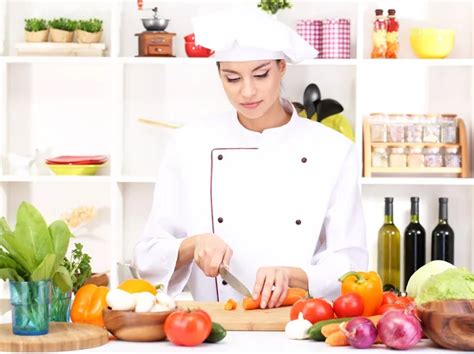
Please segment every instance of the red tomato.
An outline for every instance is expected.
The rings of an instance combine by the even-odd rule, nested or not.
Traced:
[[[382,305],[387,304],[391,304],[395,303],[398,297],[397,296],[397,295],[390,291],[385,291],[383,294],[383,298]]]
[[[362,297],[356,293],[349,293],[341,296],[336,299],[333,305],[334,312],[336,313],[337,317],[353,317],[362,316],[364,309],[364,305]]]
[[[321,298],[313,298],[311,299],[299,299],[296,303],[292,305],[290,312],[290,319],[293,320],[297,319],[300,312],[302,312],[304,319],[308,320],[313,324],[317,322],[334,318],[334,313],[331,305],[325,300]]]
[[[392,303],[394,304],[385,304],[380,307],[377,312],[377,315],[381,315],[388,311],[392,310],[403,311],[405,308],[406,307],[400,304]]]
[[[414,302],[414,299],[412,297],[408,296],[403,296],[405,297],[398,297],[395,302],[395,304],[399,304],[401,305],[406,306]]]
[[[193,310],[189,311],[183,310],[179,310],[170,314],[167,318],[164,325],[164,330],[168,340],[177,345],[188,346],[195,346],[201,344],[209,335],[212,328],[212,322],[210,317],[204,310]]]

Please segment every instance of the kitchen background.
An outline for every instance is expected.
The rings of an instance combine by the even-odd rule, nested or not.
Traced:
[[[78,207],[93,207],[96,212],[92,219],[73,231],[91,257],[94,272],[108,272],[114,277],[117,262],[126,263],[131,259],[134,245],[142,230],[150,209],[156,176],[164,148],[175,130],[145,123],[139,119],[160,120],[180,125],[203,116],[231,108],[222,89],[213,58],[189,58],[185,52],[184,37],[192,32],[190,17],[209,11],[243,5],[256,5],[259,1],[194,1],[190,0],[144,1],[144,9],[138,12],[136,0],[0,0],[0,212],[13,224],[17,207],[22,200],[28,200],[40,210],[47,220],[54,220]],[[303,93],[308,84],[317,83],[324,98],[333,98],[344,105],[344,115],[352,126],[360,156],[362,177],[363,121],[372,112],[456,114],[465,121],[468,140],[467,150],[471,152],[472,118],[474,110],[474,1],[416,1],[294,0],[293,8],[278,12],[277,18],[295,28],[300,19],[346,18],[350,20],[350,59],[317,59],[289,66],[283,89],[284,95],[294,101],[303,102]],[[377,232],[383,222],[384,196],[394,197],[394,219],[401,232],[409,222],[410,196],[420,196],[420,219],[427,232],[427,257],[430,258],[430,233],[438,221],[438,197],[449,197],[449,222],[455,232],[455,265],[474,269],[473,219],[474,180],[471,169],[467,178],[441,174],[383,174],[360,178],[370,253],[370,268],[376,269]],[[18,55],[17,44],[24,42],[24,19],[34,17],[100,18],[104,27],[102,40],[107,48],[103,57]],[[399,60],[371,59],[374,12],[378,8],[395,8],[400,25],[400,43]],[[174,57],[138,57],[138,33],[145,31],[140,19],[153,17],[150,8],[158,5],[159,16],[171,19],[166,31],[176,33],[172,44]],[[446,59],[420,60],[410,47],[409,30],[413,27],[433,27],[450,28],[455,31],[455,46]],[[44,158],[67,154],[108,155],[109,162],[94,176],[56,176],[43,164]],[[8,296],[4,285],[0,296]]]

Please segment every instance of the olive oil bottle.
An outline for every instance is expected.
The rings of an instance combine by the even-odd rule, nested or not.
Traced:
[[[384,224],[380,229],[378,235],[378,272],[382,279],[384,287],[394,287],[400,290],[400,234],[399,230],[395,225],[393,221],[393,198],[389,197],[385,197],[385,209]]]

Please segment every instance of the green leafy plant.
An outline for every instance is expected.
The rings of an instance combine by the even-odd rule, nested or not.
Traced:
[[[93,18],[95,19],[84,20],[80,20],[78,23],[77,29],[91,33],[95,33],[103,31],[102,30],[103,21],[99,19]]]
[[[280,10],[292,7],[292,3],[288,0],[261,0],[259,4],[257,6],[262,9],[262,10],[271,14],[275,14]]]
[[[73,286],[73,292],[76,293],[80,287],[82,287],[87,279],[91,276],[92,272],[91,263],[90,265],[91,258],[89,255],[83,252],[83,245],[80,243],[75,243],[75,247],[71,254],[71,259],[65,258],[62,264],[70,273]]]
[[[48,226],[39,211],[32,205],[26,202],[22,202],[17,211],[15,231],[11,230],[5,218],[0,218],[0,278],[4,280],[21,281],[31,281],[50,280],[65,293],[73,288],[69,271],[62,265],[68,246],[70,238],[73,236],[65,222],[61,220],[56,220]]]
[[[77,29],[77,21],[65,18],[56,18],[54,19],[49,21],[48,23],[50,28],[71,32]]]
[[[32,32],[37,32],[41,31],[46,30],[48,29],[48,25],[46,20],[45,19],[37,18],[28,18],[30,19],[25,19],[25,31]]]

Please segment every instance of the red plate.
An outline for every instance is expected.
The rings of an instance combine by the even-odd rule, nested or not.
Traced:
[[[109,159],[104,155],[95,155],[93,156],[60,156],[48,159],[46,159],[46,164],[63,164],[84,165],[96,165],[105,163]]]

